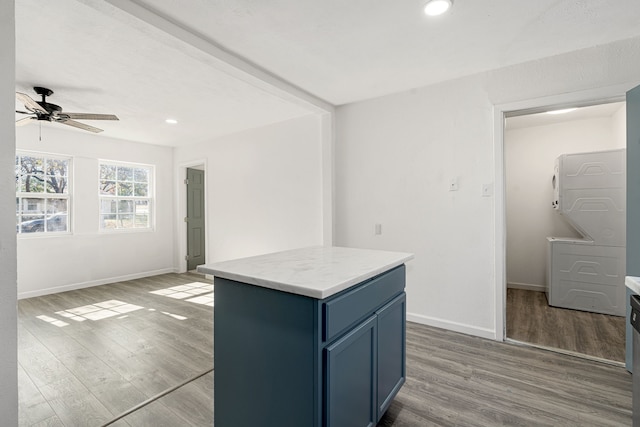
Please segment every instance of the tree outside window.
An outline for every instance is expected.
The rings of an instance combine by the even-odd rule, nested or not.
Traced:
[[[15,158],[17,234],[32,233],[60,233],[69,231],[69,211],[70,158],[60,158],[34,153],[18,153]]]
[[[152,202],[151,190],[152,186],[152,167],[143,165],[119,164],[104,162],[100,164],[99,181],[100,213],[100,230],[147,229],[151,228]]]

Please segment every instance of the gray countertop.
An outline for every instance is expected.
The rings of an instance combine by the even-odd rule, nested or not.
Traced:
[[[317,246],[274,253],[202,265],[197,268],[199,272],[223,278],[318,299],[323,299],[413,259],[414,255],[407,253],[338,247],[325,247]]]

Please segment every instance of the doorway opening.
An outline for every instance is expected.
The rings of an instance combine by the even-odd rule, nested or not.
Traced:
[[[503,136],[506,240],[505,260],[506,280],[505,329],[506,339],[595,359],[623,363],[625,359],[624,276],[624,243],[608,241],[601,247],[592,229],[587,230],[576,223],[573,211],[555,206],[557,195],[552,180],[557,174],[558,159],[577,159],[585,164],[596,164],[605,156],[602,152],[615,154],[618,167],[622,168],[622,178],[616,182],[623,187],[615,190],[608,184],[590,196],[581,191],[572,202],[574,209],[581,200],[591,197],[589,203],[607,198],[615,191],[618,199],[613,213],[606,213],[599,207],[597,228],[608,228],[602,222],[605,215],[618,215],[613,221],[623,227],[615,233],[624,235],[624,175],[626,136],[626,111],[624,102],[612,100],[581,107],[562,105],[567,114],[549,114],[540,110],[554,111],[560,108],[513,111],[506,114]],[[593,205],[589,205],[587,215],[594,215]],[[591,181],[585,188],[601,185]],[[568,189],[563,201],[569,202]],[[613,277],[610,283],[599,283]],[[612,231],[601,230],[603,235]]]

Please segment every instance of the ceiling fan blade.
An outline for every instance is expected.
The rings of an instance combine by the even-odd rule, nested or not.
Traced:
[[[60,115],[63,116],[67,116],[71,119],[88,120],[119,120],[116,115],[108,114],[104,114],[82,113],[77,113],[61,112]]]
[[[16,126],[22,126],[30,123],[34,120],[38,120],[37,119],[36,117],[26,117],[21,119],[20,119],[15,122],[16,124]]]
[[[15,110],[16,113],[23,114],[34,114],[31,112],[25,111]]]
[[[57,122],[60,123],[70,126],[85,130],[96,133],[100,133],[104,130],[72,120],[61,120]]]
[[[16,92],[16,98],[22,102],[25,106],[29,110],[45,114],[48,114],[48,112],[34,100],[29,96],[23,93]]]

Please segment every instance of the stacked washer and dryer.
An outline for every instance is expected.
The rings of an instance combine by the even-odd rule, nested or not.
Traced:
[[[553,207],[584,237],[576,238],[548,237],[546,293],[549,305],[559,307],[620,316],[625,316],[627,303],[625,286],[626,170],[626,149],[585,153],[565,154],[557,158],[552,182],[554,191]]]

